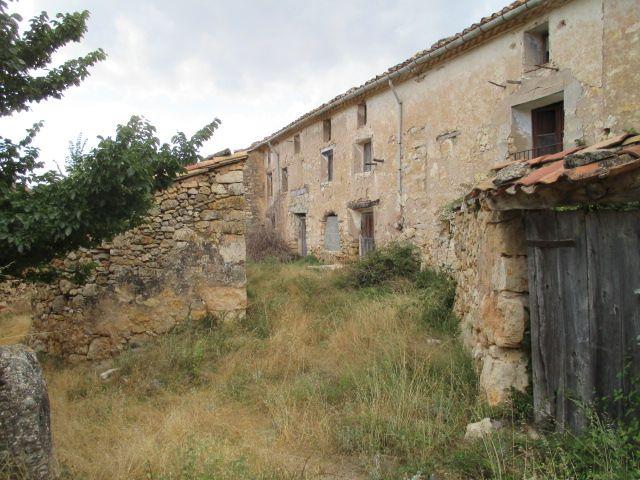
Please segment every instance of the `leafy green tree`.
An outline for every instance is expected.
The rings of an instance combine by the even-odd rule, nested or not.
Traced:
[[[189,139],[182,133],[175,134],[170,144],[160,142],[152,125],[142,118],[133,116],[127,124],[118,126],[114,137],[99,138],[99,144],[86,154],[81,148],[72,148],[65,175],[53,172],[40,173],[39,151],[33,145],[33,140],[42,126],[41,122],[29,129],[24,139],[16,143],[0,136],[0,271],[18,276],[28,267],[33,267],[81,246],[89,247],[126,230],[139,223],[150,206],[154,192],[167,187],[182,170],[184,165],[198,161],[198,149],[210,138],[220,122],[216,119]],[[79,42],[86,31],[88,11],[57,15],[51,20],[45,12],[30,20],[28,29],[20,31],[21,16],[7,11],[8,3],[0,0],[0,117],[26,110],[34,103],[50,98],[60,98],[66,89],[81,82],[89,73],[89,68],[107,57],[101,49],[81,57],[51,68],[52,54],[70,42]]]

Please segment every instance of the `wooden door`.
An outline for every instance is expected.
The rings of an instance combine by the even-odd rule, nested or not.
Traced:
[[[306,219],[306,215],[298,215],[298,248],[299,252],[298,252],[300,256],[307,256],[307,252]]]
[[[364,256],[369,252],[375,249],[374,224],[374,219],[373,212],[362,212],[361,215],[360,242],[360,256]]]
[[[622,418],[627,410],[625,403],[616,396],[617,392],[629,393],[634,386],[633,382],[640,374],[640,212],[529,212],[525,220],[528,249],[532,360],[535,411],[538,420],[548,417],[556,418],[559,429],[567,427],[577,431],[585,425],[584,405],[596,400],[599,408],[615,418]]]
[[[563,147],[564,113],[563,102],[559,102],[554,104],[532,110],[532,129],[533,157],[554,153],[562,151]]]

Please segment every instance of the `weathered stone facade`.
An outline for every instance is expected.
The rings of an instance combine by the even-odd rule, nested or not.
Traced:
[[[373,215],[375,245],[394,240],[407,240],[420,247],[425,264],[451,270],[459,282],[456,309],[463,320],[464,342],[473,351],[481,369],[481,382],[490,404],[503,400],[511,387],[524,388],[527,383],[525,340],[527,328],[527,273],[521,221],[514,213],[469,212],[444,219],[445,207],[464,196],[473,185],[486,178],[492,167],[531,152],[534,144],[533,110],[556,105],[562,116],[559,150],[600,141],[640,125],[640,79],[635,70],[640,52],[640,9],[636,0],[520,0],[458,34],[448,38],[319,107],[255,145],[249,154],[257,177],[264,185],[262,196],[250,199],[264,214],[264,221],[273,223],[292,247],[330,261],[341,261],[358,256],[363,234],[363,214]],[[327,217],[337,217],[340,249],[327,248],[326,232]],[[537,43],[544,38],[546,50]]]
[[[361,212],[373,211],[376,244],[405,237],[421,247],[427,263],[445,266],[450,258],[441,234],[440,214],[444,205],[465,194],[473,183],[510,155],[533,148],[531,109],[563,101],[564,127],[562,142],[566,149],[578,142],[592,143],[640,124],[640,80],[632,66],[640,51],[640,12],[636,0],[575,0],[521,1],[514,3],[522,8],[516,16],[502,12],[507,20],[495,29],[486,23],[472,41],[472,29],[439,42],[456,46],[422,64],[423,52],[327,103],[257,144],[249,154],[257,178],[262,184],[250,201],[266,220],[272,221],[292,247],[300,247],[300,218],[305,218],[307,251],[328,260],[350,258],[358,254]],[[528,51],[532,32],[548,29],[549,62],[538,67]],[[339,252],[325,248],[324,228],[328,214],[338,216],[341,245]],[[333,179],[327,177],[326,150],[333,151]],[[364,166],[364,144],[371,143],[372,165]],[[402,107],[401,111],[386,80],[391,77]],[[376,203],[367,209],[349,207],[363,200]],[[330,135],[325,138],[324,125],[329,121]],[[395,73],[406,66],[412,66],[402,75]],[[366,108],[366,121],[362,122],[362,108]]]
[[[490,404],[497,404],[507,398],[512,387],[523,391],[529,383],[527,370],[528,354],[524,348],[525,334],[528,328],[528,281],[524,227],[521,214],[517,211],[497,212],[474,210],[455,214],[450,223],[451,247],[454,253],[453,271],[457,281],[456,302],[454,308],[460,319],[463,341],[478,362],[481,388]]]
[[[41,285],[33,301],[33,334],[30,341],[36,349],[75,360],[93,360],[107,357],[172,329],[178,322],[210,314],[225,318],[243,315],[246,307],[245,236],[246,207],[244,197],[243,172],[244,161],[244,157],[224,162],[216,162],[201,168],[193,168],[167,189],[156,194],[155,205],[142,225],[125,233],[96,249],[76,251],[56,263],[66,271],[71,271],[84,264],[90,273],[76,284],[71,275],[49,285]]]

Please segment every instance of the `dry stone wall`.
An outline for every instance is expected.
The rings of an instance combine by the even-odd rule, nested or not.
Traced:
[[[236,162],[193,171],[177,180],[172,186],[156,195],[155,204],[144,223],[96,249],[76,251],[56,263],[66,271],[89,271],[85,279],[76,274],[39,287],[33,301],[34,314],[32,344],[36,349],[75,360],[94,360],[108,357],[126,348],[140,344],[155,336],[170,331],[177,323],[209,314],[225,319],[243,315],[246,307],[245,246],[245,227],[246,207],[244,197],[243,162]]]
[[[529,382],[527,367],[528,359],[525,337],[528,330],[528,283],[526,253],[523,219],[519,212],[496,212],[480,210],[457,213],[451,220],[450,234],[455,255],[453,271],[458,283],[455,310],[461,320],[463,341],[479,364],[481,388],[489,404],[495,405],[505,400],[512,389],[525,390]]]

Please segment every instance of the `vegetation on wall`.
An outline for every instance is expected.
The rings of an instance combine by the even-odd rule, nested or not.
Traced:
[[[199,159],[197,151],[212,135],[220,122],[216,119],[189,138],[183,133],[176,134],[169,143],[161,143],[153,126],[142,118],[134,116],[125,124],[117,126],[115,137],[100,137],[98,145],[86,154],[81,148],[71,148],[64,175],[52,171],[42,172],[38,149],[33,146],[33,141],[43,123],[35,124],[18,143],[0,136],[0,273],[20,274],[26,267],[34,266],[82,246],[92,246],[137,224],[150,206],[153,192],[168,185],[185,166]],[[107,58],[102,50],[93,51],[84,56],[56,66],[52,64],[52,55],[70,42],[79,42],[86,31],[87,11],[57,15],[52,20],[45,12],[30,20],[28,28],[21,28],[21,16],[9,12],[7,2],[0,0],[0,47],[3,53],[0,57],[0,116],[9,116],[28,109],[33,103],[52,98],[61,98],[67,88],[81,83],[89,74],[90,67]]]

